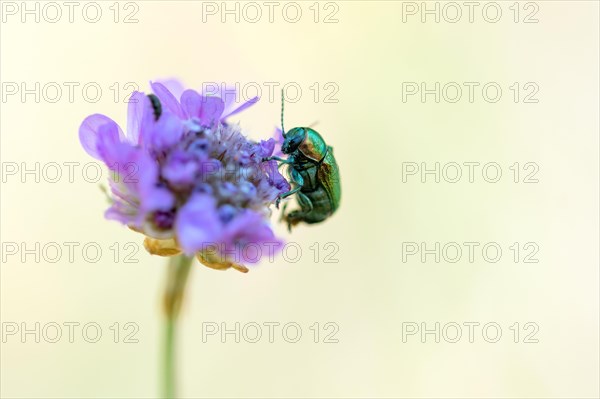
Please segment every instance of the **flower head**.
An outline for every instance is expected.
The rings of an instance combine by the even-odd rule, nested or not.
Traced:
[[[256,103],[256,98],[226,112],[225,102],[219,97],[202,95],[192,90],[184,90],[178,98],[162,83],[151,83],[154,94],[133,93],[129,104],[126,134],[112,119],[96,113],[84,119],[79,130],[80,143],[90,155],[104,162],[111,171],[109,181],[112,204],[105,214],[107,218],[116,220],[147,236],[145,246],[151,253],[168,256],[183,252],[188,255],[195,254],[203,264],[218,269],[235,268],[242,271],[248,270],[239,263],[257,263],[263,253],[273,252],[283,244],[274,235],[268,223],[270,208],[280,194],[290,190],[289,184],[279,172],[275,161],[262,161],[276,151],[276,139],[254,142],[243,135],[239,126],[227,123],[224,119]]]

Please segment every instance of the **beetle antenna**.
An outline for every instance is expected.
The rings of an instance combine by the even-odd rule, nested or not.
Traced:
[[[281,121],[282,133],[285,138],[286,132],[284,128],[284,92],[282,88],[281,93]]]

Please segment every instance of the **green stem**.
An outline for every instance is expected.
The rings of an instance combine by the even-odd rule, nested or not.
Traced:
[[[163,359],[163,398],[176,398],[176,328],[179,312],[184,295],[185,288],[193,258],[182,255],[178,255],[170,257],[169,262],[166,288],[164,295],[165,327],[165,335]]]

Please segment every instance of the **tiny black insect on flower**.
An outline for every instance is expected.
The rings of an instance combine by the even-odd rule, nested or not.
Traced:
[[[155,118],[155,121],[159,119],[162,113],[162,106],[157,96],[153,94],[149,94],[148,97],[150,100],[153,110]]]

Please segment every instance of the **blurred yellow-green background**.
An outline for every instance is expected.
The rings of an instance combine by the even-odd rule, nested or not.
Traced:
[[[180,325],[180,395],[191,397],[599,397],[598,148],[598,49],[599,5],[594,1],[481,2],[466,3],[378,1],[219,2],[153,1],[77,3],[72,9],[63,2],[3,2],[0,46],[2,91],[0,138],[2,165],[1,214],[2,257],[0,306],[2,326],[0,393],[5,398],[157,397],[159,390],[161,328],[160,298],[166,262],[143,251],[141,236],[103,217],[106,201],[85,165],[93,160],[81,149],[76,132],[85,115],[103,112],[126,127],[126,96],[136,86],[149,91],[148,80],[179,77],[188,87],[201,88],[204,81],[237,85],[248,98],[260,90],[261,102],[235,118],[252,138],[269,138],[279,122],[279,89],[287,86],[286,127],[313,124],[334,149],[342,174],[343,204],[334,217],[320,225],[299,227],[291,234],[272,216],[278,234],[294,244],[285,258],[282,254],[244,274],[194,267]],[[221,334],[223,327],[234,331],[239,322],[239,333]],[[453,184],[457,164],[463,175]],[[254,344],[257,324],[263,335]],[[463,254],[454,262],[456,245]],[[457,86],[463,94],[455,103]],[[217,325],[217,334],[205,334]],[[503,174],[493,183],[497,169]]]

